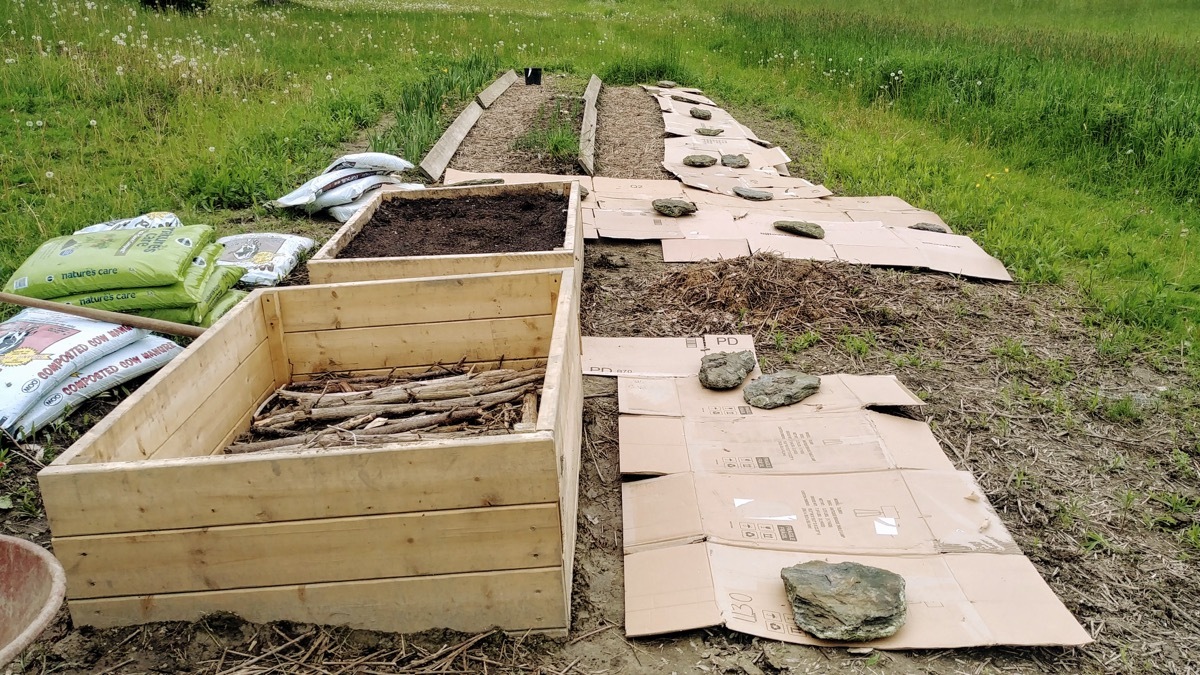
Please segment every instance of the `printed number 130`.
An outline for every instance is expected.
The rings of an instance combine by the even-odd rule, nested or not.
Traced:
[[[755,611],[749,603],[753,602],[753,598],[748,595],[740,593],[730,593],[729,598],[735,602],[730,605],[731,614],[734,618],[751,623],[757,623],[757,616]]]

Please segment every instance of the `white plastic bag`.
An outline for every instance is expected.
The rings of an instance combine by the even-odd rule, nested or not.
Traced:
[[[311,203],[304,206],[305,210],[311,214],[326,208],[337,206],[355,201],[368,193],[390,184],[401,184],[399,180],[391,176],[375,175],[342,185],[334,189],[324,192]]]
[[[115,230],[170,227],[182,227],[182,221],[172,212],[151,212],[133,218],[119,219],[93,225],[78,230],[73,234],[82,234]]]
[[[343,223],[349,220],[360,209],[368,204],[372,198],[371,191],[368,191],[359,198],[349,203],[336,206],[332,206],[328,208],[329,215],[338,221]],[[396,183],[392,185],[392,189],[411,190],[424,189],[425,185],[418,183]]]
[[[31,308],[0,324],[0,428],[7,428],[55,386],[72,375],[80,366],[122,348],[145,336],[146,330],[83,318],[51,311]]]
[[[367,169],[352,168],[335,170],[328,173],[324,173],[310,180],[292,192],[268,204],[280,208],[304,206],[312,203],[324,193],[360,179],[379,175],[386,172],[375,169]]]
[[[259,286],[275,286],[295,268],[301,258],[315,246],[315,240],[297,235],[274,233],[249,233],[219,238],[217,242],[225,245],[225,251],[217,261],[217,265],[230,265],[242,267],[247,270],[240,283]]]
[[[385,172],[402,172],[414,168],[413,164],[402,158],[390,154],[375,152],[367,152],[344,155],[332,163],[321,173],[327,173],[341,169],[356,168],[374,169]]]
[[[7,431],[17,438],[32,434],[52,422],[67,415],[84,401],[139,376],[159,369],[182,352],[183,348],[171,340],[152,335],[144,337],[121,349],[93,361],[83,368],[79,369],[23,414],[18,421],[8,427]]]

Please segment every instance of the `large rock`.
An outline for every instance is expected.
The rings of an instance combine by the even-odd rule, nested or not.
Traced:
[[[801,221],[796,221],[783,220],[772,223],[774,227],[779,230],[804,237],[816,239],[823,239],[825,235],[825,231],[820,225],[813,223]]]
[[[736,185],[733,189],[734,194],[745,199],[753,201],[768,201],[773,199],[773,195],[769,192],[757,190]]]
[[[697,119],[704,120],[712,120],[712,115],[711,111],[697,107],[694,107],[689,110],[691,116]]]
[[[906,621],[905,580],[900,576],[887,570],[851,562],[833,563],[812,561],[781,569],[787,596],[792,605],[797,626],[818,638],[843,641],[866,641],[893,635]]]
[[[668,80],[661,80],[657,82],[657,86],[661,88],[674,88],[679,85],[674,81]]]
[[[695,133],[704,136],[717,136],[723,133],[725,129],[717,128],[713,128],[701,127],[695,129]]]
[[[699,374],[699,381],[706,388],[717,390],[726,390],[735,388],[743,383],[746,377],[756,367],[756,360],[753,351],[745,351],[724,353],[720,352],[705,355],[702,359]]]
[[[820,386],[820,378],[795,371],[784,370],[757,378],[747,385],[743,392],[745,401],[752,406],[764,409],[771,409],[796,403],[816,393]]]
[[[750,161],[742,154],[724,154],[721,158],[721,165],[731,168],[740,169],[749,167]]]
[[[701,168],[710,167],[716,164],[717,160],[713,156],[699,154],[685,156],[682,163],[687,166]]]
[[[951,233],[951,230],[947,226],[939,224],[926,222],[921,222],[910,225],[909,228],[911,229],[934,232],[941,233]]]
[[[697,208],[694,203],[678,199],[657,199],[652,202],[653,208],[660,214],[670,217],[679,217],[697,212]]]

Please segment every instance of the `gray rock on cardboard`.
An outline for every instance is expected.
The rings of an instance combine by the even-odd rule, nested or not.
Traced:
[[[740,169],[749,167],[750,161],[742,154],[723,154],[721,158],[721,164],[726,167]]]
[[[717,163],[716,158],[708,155],[698,154],[693,155],[689,155],[683,158],[682,163],[687,166],[701,168],[711,167]]]
[[[900,576],[887,570],[851,562],[831,563],[811,561],[781,569],[781,577],[798,626],[818,638],[843,641],[866,641],[893,635],[906,621],[905,580]]]
[[[689,110],[691,117],[702,120],[711,120],[712,116],[711,111],[697,107],[694,107]]]
[[[699,381],[705,388],[717,390],[726,390],[735,388],[741,385],[749,373],[753,371],[756,365],[756,360],[753,351],[746,350],[738,352],[720,352],[708,354],[702,358],[699,374]]]
[[[940,224],[925,222],[919,222],[909,226],[910,229],[940,233],[951,233],[951,230],[946,226]]]
[[[744,400],[753,407],[771,409],[796,403],[816,393],[820,387],[820,378],[796,371],[785,370],[775,373],[761,376],[749,383],[743,391]]]
[[[697,212],[697,208],[694,203],[678,199],[655,199],[652,203],[654,209],[661,214],[670,217],[679,217]]]
[[[734,194],[745,199],[753,201],[768,201],[773,199],[773,195],[769,192],[757,190],[736,185],[733,189]]]
[[[725,129],[717,128],[713,128],[701,127],[695,129],[695,133],[699,135],[712,137],[717,136],[723,133]]]
[[[674,81],[668,80],[661,80],[657,82],[657,86],[661,88],[674,88],[679,85]]]
[[[444,185],[444,187],[456,187],[479,186],[504,184],[505,180],[502,178],[480,178],[476,179],[470,179]]]
[[[796,221],[782,220],[773,222],[773,225],[778,230],[804,237],[816,239],[823,239],[825,236],[825,231],[820,225],[813,223],[801,221]]]

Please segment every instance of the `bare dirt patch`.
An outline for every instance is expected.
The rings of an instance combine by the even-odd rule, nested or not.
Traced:
[[[664,127],[662,113],[653,98],[641,87],[605,86],[601,90],[597,107],[596,158],[596,174],[600,176],[635,179],[672,179],[671,175],[662,168]]]
[[[515,194],[496,196],[473,196],[454,199],[390,200],[382,203],[372,218],[346,247],[337,255],[337,259],[530,251],[548,251],[563,245],[565,230],[564,210],[567,206],[566,197],[546,194]]]

